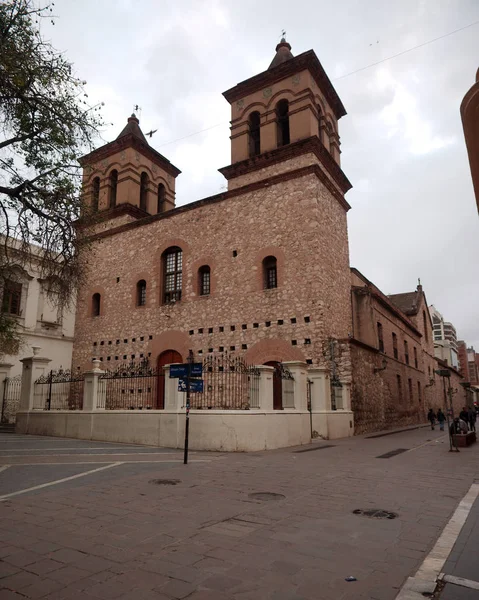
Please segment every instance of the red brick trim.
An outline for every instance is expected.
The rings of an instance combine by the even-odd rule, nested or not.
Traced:
[[[267,291],[264,285],[263,260],[269,256],[273,256],[276,258],[277,278],[277,288],[271,288],[275,289],[281,288],[284,284],[285,276],[285,257],[284,252],[280,247],[274,246],[269,246],[271,247],[264,248],[257,254],[253,265],[256,267],[256,290],[261,291],[265,290]]]
[[[97,240],[124,232],[137,227],[145,225],[164,218],[170,218],[178,214],[199,208],[200,207],[221,202],[233,197],[240,196],[244,194],[287,181],[292,180],[313,174],[320,180],[336,199],[343,208],[347,211],[352,207],[349,204],[323,171],[319,165],[312,165],[293,170],[236,188],[227,192],[199,200],[158,214],[145,216],[143,219],[121,225],[115,228],[92,235],[82,242]]]
[[[336,183],[344,195],[352,186],[348,179],[339,166],[317,136],[312,136],[306,139],[298,141],[275,149],[219,169],[227,180],[264,168],[277,164],[308,153],[313,153],[320,160]]]
[[[164,169],[169,174],[174,177],[182,172],[162,155],[151,147],[140,140],[132,134],[128,134],[105,145],[78,159],[79,163],[83,167],[89,164],[103,160],[110,156],[128,148],[133,148],[141,153],[147,158]]]
[[[194,294],[192,300],[198,300],[215,297],[216,287],[216,262],[211,256],[196,260],[191,266],[192,286]],[[210,295],[200,295],[199,276],[199,269],[204,266],[210,266]]]
[[[261,365],[267,362],[272,361],[284,362],[290,360],[298,360],[306,363],[306,358],[298,347],[292,346],[291,343],[279,338],[270,338],[261,340],[248,349],[245,355],[245,360],[248,364]]]
[[[152,362],[156,366],[159,355],[168,350],[174,350],[179,353],[184,361],[187,359],[190,343],[188,335],[184,332],[177,330],[170,330],[153,337],[148,346],[148,351],[151,352]]]
[[[106,295],[105,288],[101,286],[96,286],[89,291],[87,307],[88,312],[87,315],[90,319],[96,319],[105,316],[105,303]],[[101,298],[100,299],[100,314],[93,317],[93,297],[96,293],[100,294]]]
[[[346,110],[325,71],[313,50],[309,50],[275,67],[239,83],[232,88],[224,92],[223,95],[230,104],[247,96],[257,91],[262,88],[267,87],[290,76],[294,75],[303,70],[308,69],[334,112],[337,120],[346,114]]]

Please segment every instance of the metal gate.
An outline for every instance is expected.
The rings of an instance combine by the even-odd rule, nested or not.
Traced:
[[[150,366],[147,359],[139,363],[123,364],[111,371],[107,371],[100,379],[101,396],[104,398],[104,405],[98,407],[110,410],[147,410],[156,409],[158,396],[157,392],[158,380],[158,370]]]
[[[69,370],[58,369],[60,370],[53,370],[48,373],[43,375],[35,381],[33,407],[34,410],[82,410],[83,406],[84,378],[83,373],[73,373]]]
[[[16,423],[16,413],[18,412],[20,404],[22,375],[18,375],[14,377],[7,377],[4,379],[3,396],[2,401],[1,416],[0,423]]]

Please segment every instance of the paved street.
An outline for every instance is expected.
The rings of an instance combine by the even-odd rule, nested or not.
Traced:
[[[190,465],[183,465],[182,452],[147,447],[6,434],[0,440],[0,600],[28,598],[69,599],[123,599],[256,600],[345,599],[394,600],[404,580],[419,567],[475,478],[479,476],[478,445],[450,455],[445,434],[423,428],[385,436],[320,442],[310,446],[249,454],[190,453]],[[352,513],[356,510],[381,509],[398,514],[392,519]],[[358,581],[344,581],[353,575]]]

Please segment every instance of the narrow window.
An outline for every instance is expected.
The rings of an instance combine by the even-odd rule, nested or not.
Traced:
[[[146,172],[142,172],[141,176],[140,187],[140,209],[144,210],[146,213],[147,209],[147,194],[148,180],[148,176]]]
[[[147,285],[145,280],[140,280],[137,284],[137,306],[145,306],[146,304],[146,289]]]
[[[413,390],[412,379],[410,378],[408,378],[408,382],[409,398],[412,402],[413,398]]]
[[[428,342],[428,333],[427,322],[426,313],[423,309],[423,317],[424,333],[426,342]]]
[[[415,368],[418,368],[418,360],[417,349],[415,346],[413,349],[414,354],[414,358]]]
[[[100,315],[101,307],[101,295],[98,293],[94,293],[92,299],[92,316],[95,317]]]
[[[394,333],[392,333],[393,349],[394,358],[397,359],[398,359],[398,354],[397,339],[397,335]]]
[[[199,291],[202,296],[210,294],[211,280],[211,271],[209,266],[205,265],[199,269]]]
[[[278,284],[277,279],[277,259],[273,256],[267,256],[263,261],[263,265],[264,289],[270,289],[277,288]]]
[[[399,375],[397,375],[397,383],[398,399],[401,400],[402,400],[402,387],[401,376]]]
[[[93,179],[92,190],[92,211],[96,213],[99,209],[99,205],[100,183],[100,179],[101,178],[97,177]]]
[[[110,193],[109,206],[110,208],[114,208],[116,206],[117,198],[118,171],[116,170],[112,170],[110,174]]]
[[[409,358],[408,347],[408,343],[405,339],[404,344],[405,362],[408,366],[409,364]]]
[[[256,111],[250,114],[249,121],[249,157],[260,155],[260,113]]]
[[[165,211],[165,187],[161,182],[158,186],[157,199],[157,213],[161,213]]]
[[[166,304],[173,303],[181,300],[182,286],[182,250],[178,247],[170,247],[164,252],[163,257],[164,283],[163,287],[164,291],[163,296],[163,302]]]
[[[379,350],[380,352],[384,352],[384,348],[383,329],[382,325],[379,321],[377,324],[378,342]]]
[[[2,312],[7,313],[13,315],[20,315],[21,311],[20,307],[21,303],[22,285],[8,279],[5,283],[2,306]]]
[[[278,147],[286,145],[290,143],[290,135],[289,112],[289,102],[284,99],[279,101],[276,107],[277,127],[277,145]]]
[[[418,400],[420,403],[422,399],[421,394],[421,385],[420,381],[417,382],[418,394]]]

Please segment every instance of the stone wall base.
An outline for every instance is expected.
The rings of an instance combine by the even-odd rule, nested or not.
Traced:
[[[185,412],[153,411],[76,412],[66,411],[31,411],[17,413],[17,433],[125,443],[132,443],[169,448],[183,448],[185,419]],[[286,410],[273,412],[251,411],[192,411],[190,415],[189,448],[193,450],[232,451],[259,451],[308,444],[311,440],[311,421],[309,412],[290,411]],[[350,436],[354,434],[352,413],[348,411],[331,411],[312,415],[313,437],[328,439]]]

